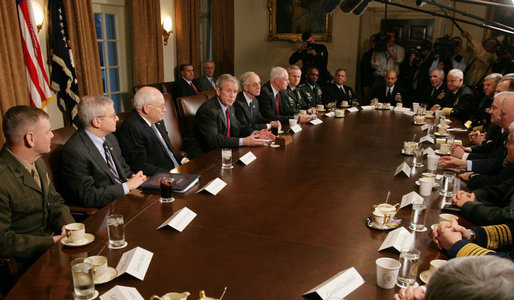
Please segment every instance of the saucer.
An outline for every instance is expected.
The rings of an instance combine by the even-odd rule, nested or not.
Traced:
[[[270,144],[269,147],[276,148],[280,147],[280,145],[276,144],[274,142]]]
[[[432,224],[430,227],[432,232],[433,230],[434,232],[435,226],[440,225],[437,223],[436,224]]]
[[[116,269],[112,267],[108,267],[105,273],[101,276],[95,279],[94,282],[95,285],[106,283],[112,280],[117,277],[118,273]]]
[[[438,148],[438,150],[435,150],[435,153],[439,155],[446,156],[450,155],[451,153],[452,152],[445,153],[441,152]]]
[[[418,281],[417,283],[416,281],[412,287],[416,288],[419,287]],[[402,288],[404,287],[401,287],[398,283],[397,281],[396,286]]]
[[[348,108],[352,106],[348,105],[342,105],[339,107],[344,108]]]
[[[109,243],[108,248],[111,249],[120,249],[124,248],[129,244],[125,241],[126,242],[122,245],[117,247],[111,246]]]
[[[423,283],[428,284],[430,278],[432,274],[433,273],[428,270],[426,270],[422,272],[419,274],[420,281],[421,280]]]
[[[391,230],[396,228],[401,224],[399,223],[387,223],[386,225],[380,226],[376,226],[373,222],[372,218],[370,217],[368,217],[365,222],[367,227],[377,230],[386,231]]]
[[[99,294],[100,293],[96,290],[95,289],[93,296],[90,298],[85,299],[87,300],[94,299],[98,298]],[[74,299],[78,299],[79,298],[75,298],[75,294],[73,297]],[[81,298],[79,299],[83,299],[85,298]]]
[[[433,133],[435,134],[435,136],[443,137],[447,137],[451,134],[447,133],[442,134],[438,132]]]
[[[427,122],[423,121],[425,122],[419,123],[414,122],[411,124],[415,125],[420,126],[427,124]]]
[[[441,185],[437,182],[434,182],[433,188],[436,188],[440,186]],[[420,184],[419,180],[418,180],[414,183],[419,186]]]
[[[324,109],[322,110],[316,110],[319,112],[325,112],[327,110]]]
[[[403,155],[412,156],[414,155],[414,153],[410,154],[406,154],[403,148],[402,147],[401,152]]]
[[[94,235],[86,232],[84,238],[80,240],[75,242],[71,242],[67,237],[65,237],[61,239],[61,243],[66,246],[73,247],[78,247],[83,246],[89,244],[95,240],[95,236]]]

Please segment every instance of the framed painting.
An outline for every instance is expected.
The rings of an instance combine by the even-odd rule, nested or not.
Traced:
[[[333,18],[332,14],[328,14],[323,11],[320,6],[321,0],[268,0],[269,20],[269,41],[282,40],[286,41],[301,42],[301,36],[303,32],[311,32],[316,41],[323,41],[332,42],[332,26]]]

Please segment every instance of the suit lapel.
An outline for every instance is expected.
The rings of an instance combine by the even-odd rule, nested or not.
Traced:
[[[85,147],[88,153],[92,159],[92,163],[94,164],[106,174],[111,179],[113,183],[115,182],[113,176],[110,171],[108,167],[105,159],[96,147],[85,131],[81,130],[83,131],[80,131],[80,136]],[[113,154],[113,158],[114,160],[114,156]]]

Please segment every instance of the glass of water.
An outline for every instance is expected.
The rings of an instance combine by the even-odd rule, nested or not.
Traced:
[[[91,259],[82,257],[84,258],[77,258],[71,262],[71,266],[73,282],[74,290],[74,299],[93,299],[95,292],[93,272],[93,267]]]
[[[417,231],[424,231],[425,229],[425,225],[427,214],[427,205],[424,201],[417,203],[413,203],[409,228],[412,230]]]
[[[422,147],[418,145],[414,150],[414,155],[413,166],[416,167],[423,167],[423,158],[424,154],[423,151],[424,151],[423,147]]]
[[[113,214],[107,217],[107,223],[108,229],[109,249],[118,249],[123,248],[127,245],[125,240],[124,227],[124,222],[123,215],[117,214]]]
[[[412,248],[405,248],[401,250],[400,257],[400,261],[401,265],[397,281],[397,285],[401,288],[406,288],[409,286],[414,286],[416,282],[416,277],[417,277],[420,254],[420,251],[416,249]]]
[[[443,175],[442,189],[441,190],[440,195],[444,197],[449,197],[453,196],[454,182],[456,178],[455,173],[448,172],[444,172]]]
[[[222,168],[225,169],[229,169],[233,168],[232,163],[232,149],[228,148],[222,148],[221,152],[222,156]]]

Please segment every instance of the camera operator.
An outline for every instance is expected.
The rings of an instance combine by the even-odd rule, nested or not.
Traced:
[[[451,38],[447,35],[443,37],[438,39],[434,45],[437,53],[438,53],[429,69],[439,68],[445,70],[445,73],[454,68],[459,69],[464,72],[466,69],[466,65],[464,57],[461,55],[459,53],[462,48],[462,39],[459,37],[455,37]]]
[[[304,74],[306,74],[308,69],[312,67],[316,67],[319,71],[319,84],[323,86],[327,83],[332,81],[333,78],[327,69],[328,59],[328,50],[324,45],[316,43],[314,38],[310,32],[306,32],[302,34],[302,43],[299,49],[290,56],[289,60],[289,64],[294,65],[297,61],[302,60],[302,83],[305,79]]]
[[[492,38],[485,39],[482,44],[472,38],[468,32],[461,32],[461,35],[466,38],[468,45],[468,51],[471,51],[470,62],[467,68],[464,79],[464,83],[468,86],[475,88],[477,88],[487,74],[491,73],[491,68],[498,58],[496,51],[499,45],[498,39]]]
[[[399,80],[401,85],[407,88],[407,92],[411,95],[413,95],[417,92],[424,91],[430,86],[429,77],[429,68],[436,56],[431,50],[432,45],[430,41],[426,40],[419,44],[414,48],[409,49],[409,59],[404,61],[400,67],[401,73],[402,75]]]
[[[385,83],[384,78],[389,70],[394,70],[398,75],[400,72],[400,65],[403,61],[405,56],[404,48],[394,43],[396,34],[394,30],[389,29],[383,34],[379,34],[375,35],[376,46],[371,61],[371,66],[375,69],[374,74],[375,79],[373,85],[374,87]]]

